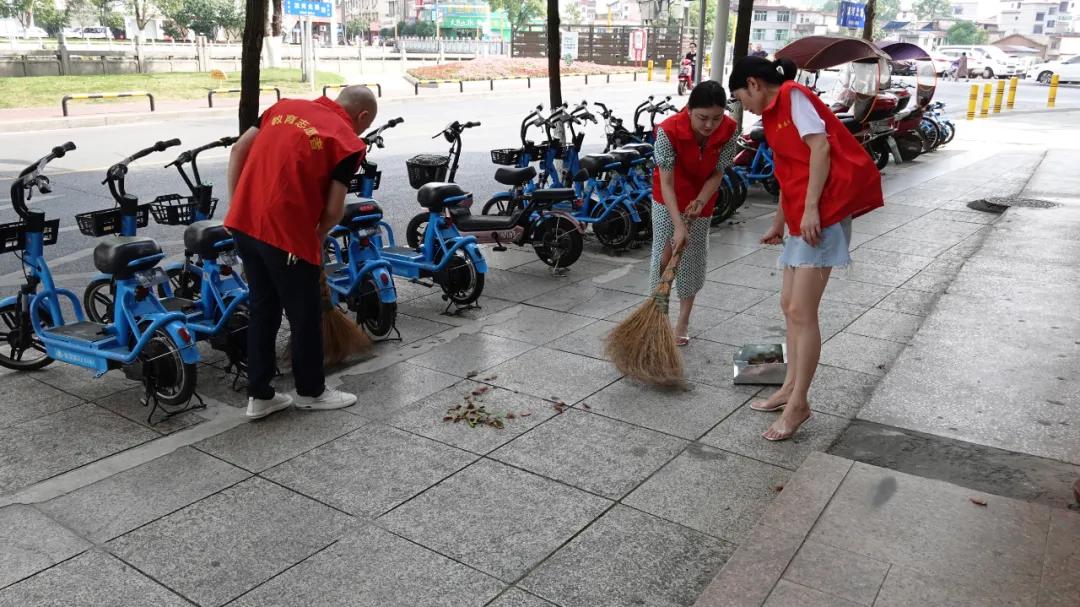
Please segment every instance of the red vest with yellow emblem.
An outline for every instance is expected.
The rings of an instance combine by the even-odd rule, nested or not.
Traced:
[[[762,114],[765,137],[774,154],[775,174],[781,186],[781,199],[788,231],[793,236],[799,236],[809,177],[810,149],[802,139],[792,119],[791,90],[799,90],[808,98],[826,125],[830,161],[829,174],[819,200],[820,223],[823,228],[835,224],[848,217],[857,217],[883,205],[880,173],[867,152],[829,108],[808,88],[793,81],[787,81],[781,85],[778,95]]]
[[[704,146],[699,146],[691,126],[691,120],[688,109],[683,110],[665,120],[659,125],[675,150],[674,180],[676,201],[680,212],[684,212],[690,204],[699,194],[705,183],[715,172],[723,146],[735,134],[736,124],[730,117],[725,116],[723,121],[709,137]],[[656,166],[654,170],[652,194],[655,200],[661,204],[665,204],[660,181],[660,168]],[[711,217],[718,194],[714,192],[699,217]]]
[[[353,130],[353,124],[347,113],[334,101],[322,97],[316,100],[285,99],[275,104],[265,112],[231,200],[225,226],[290,253],[314,265],[320,265],[322,248],[316,230],[326,204],[332,170],[347,157],[365,150],[365,145]]]

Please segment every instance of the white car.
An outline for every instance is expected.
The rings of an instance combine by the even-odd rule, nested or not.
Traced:
[[[36,26],[32,26],[24,29],[20,35],[25,38],[48,38],[49,36],[47,32],[43,29]]]
[[[1034,66],[1027,71],[1025,78],[1032,79],[1044,84],[1049,84],[1053,75],[1057,73],[1060,82],[1080,82],[1080,54],[1071,58],[1063,60],[1044,63]]]

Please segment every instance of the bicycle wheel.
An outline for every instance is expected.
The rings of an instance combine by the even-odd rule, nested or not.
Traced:
[[[27,371],[40,369],[52,363],[53,359],[47,355],[44,345],[33,331],[28,313],[20,317],[15,303],[0,307],[0,366],[16,370]],[[39,314],[43,324],[50,325],[49,315],[42,309]]]
[[[149,375],[152,379],[154,396],[163,407],[173,407],[186,404],[194,393],[197,377],[197,365],[183,362],[179,349],[171,337],[164,330],[158,329],[151,337],[144,347],[139,357],[142,363],[144,376]]]
[[[108,278],[98,278],[90,282],[84,290],[83,299],[83,307],[88,320],[104,324],[111,322],[114,297],[112,280]]]
[[[378,339],[385,337],[392,331],[396,323],[397,307],[397,302],[384,302],[380,299],[378,286],[373,278],[369,275],[360,286],[360,292],[357,297],[356,314],[356,322],[366,329],[371,336]]]
[[[582,253],[584,244],[582,235],[573,222],[563,217],[549,216],[544,218],[539,226],[533,240],[534,249],[539,258],[546,264],[553,267],[565,268],[575,263]]]
[[[460,306],[465,306],[473,303],[479,299],[484,287],[485,275],[479,272],[472,259],[465,251],[458,249],[442,271],[436,272],[434,277],[436,282],[444,292],[446,298]],[[441,251],[436,254],[434,261],[438,264],[442,255]]]
[[[593,231],[602,245],[609,248],[617,250],[625,249],[634,242],[635,228],[630,212],[623,205],[617,205],[601,220],[593,224]]]
[[[424,241],[424,236],[427,228],[429,213],[419,213],[412,218],[407,226],[405,234],[408,246],[417,251]]]

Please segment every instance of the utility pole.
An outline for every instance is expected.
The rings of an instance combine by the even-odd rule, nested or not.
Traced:
[[[717,13],[714,26],[714,37],[712,47],[712,62],[710,78],[721,83],[726,86],[723,77],[724,69],[726,62],[726,50],[728,26],[730,7],[730,0],[717,0]]]
[[[695,71],[695,85],[700,84],[702,80],[705,55],[705,19],[707,8],[707,0],[700,0],[698,38],[697,46],[701,53],[697,59],[698,65]]]

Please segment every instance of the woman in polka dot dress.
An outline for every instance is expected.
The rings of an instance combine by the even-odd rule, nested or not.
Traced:
[[[686,247],[677,271],[675,285],[680,301],[679,315],[674,328],[677,344],[683,346],[689,343],[689,321],[696,294],[704,284],[706,270],[710,221],[726,167],[730,165],[735,154],[737,124],[726,114],[726,95],[722,85],[714,81],[706,81],[694,88],[684,110],[668,118],[657,127],[654,149],[655,163],[653,182],[653,243],[650,278],[650,291],[655,290],[674,248]],[[694,202],[702,199],[707,201],[700,213],[687,224],[682,216]]]

